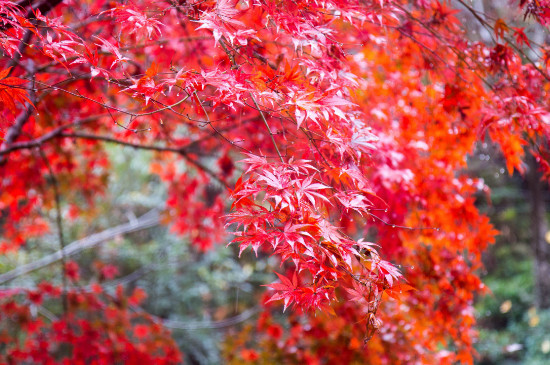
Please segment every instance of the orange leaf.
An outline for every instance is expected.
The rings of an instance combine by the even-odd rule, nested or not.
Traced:
[[[497,39],[505,37],[504,36],[504,35],[509,29],[508,25],[500,18],[496,20],[494,27],[494,32]]]

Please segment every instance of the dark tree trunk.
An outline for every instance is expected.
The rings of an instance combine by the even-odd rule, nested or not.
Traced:
[[[541,180],[542,176],[539,172],[536,160],[532,157],[529,160],[529,166],[528,179],[531,208],[531,218],[532,244],[534,256],[535,296],[535,305],[541,309],[550,308],[550,245],[546,240],[546,234],[548,231],[548,223],[546,217],[545,188],[546,183]]]

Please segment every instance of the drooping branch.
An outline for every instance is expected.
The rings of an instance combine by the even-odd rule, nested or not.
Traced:
[[[66,138],[62,135],[65,130],[76,128],[98,120],[102,118],[110,116],[109,112],[80,119],[73,122],[64,124],[34,139],[27,141],[16,142],[5,148],[0,150],[0,156],[7,155],[15,151],[35,148],[39,147],[55,138]],[[221,129],[216,128],[214,132],[191,142],[187,145],[179,149],[187,149],[191,150],[193,146],[202,141],[219,136],[224,132],[228,131],[237,127],[237,125],[231,125],[230,127]],[[243,125],[257,119],[255,116],[241,121]],[[235,141],[230,143],[235,145]],[[177,151],[168,151],[172,153]]]
[[[213,171],[202,163],[191,157],[186,150],[186,146],[181,148],[175,147],[147,145],[140,144],[119,140],[111,137],[91,134],[73,132],[75,133],[62,133],[58,136],[69,138],[77,138],[102,141],[121,145],[139,149],[150,150],[160,152],[169,152],[178,153],[190,163],[201,170],[224,186],[229,189],[229,185]]]

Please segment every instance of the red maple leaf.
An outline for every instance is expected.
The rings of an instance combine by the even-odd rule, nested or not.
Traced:
[[[22,79],[15,77],[8,77],[11,70],[11,66],[10,68],[5,69],[0,72],[0,104],[3,107],[9,109],[14,115],[17,111],[16,102],[23,104],[27,102],[34,107],[34,106],[30,99],[28,98],[26,89],[21,86],[27,82],[27,80]]]

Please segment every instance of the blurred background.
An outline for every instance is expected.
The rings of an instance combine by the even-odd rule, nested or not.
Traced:
[[[540,268],[548,264],[540,253],[550,251],[550,235],[549,226],[550,196],[548,184],[539,183],[540,176],[533,159],[525,161],[526,174],[522,176],[516,172],[510,177],[498,150],[487,139],[485,143],[480,143],[474,155],[469,157],[469,174],[482,177],[491,190],[490,197],[479,195],[477,204],[481,211],[489,216],[494,226],[500,233],[495,243],[484,255],[485,271],[480,275],[492,294],[477,299],[476,308],[479,336],[476,348],[479,354],[477,363],[485,365],[496,364],[510,365],[515,364],[550,364],[550,278],[542,274]],[[477,0],[471,2],[471,6],[488,20],[494,22],[500,18],[513,27],[523,28],[532,45],[531,49],[526,47],[522,50],[533,60],[544,61],[539,46],[549,43],[549,30],[517,10],[510,3],[516,4],[520,1],[498,0]],[[495,41],[494,33],[478,21],[467,11],[461,11],[459,15],[463,20],[470,39],[493,45]],[[451,1],[457,9],[464,10],[463,6],[456,1]]]

